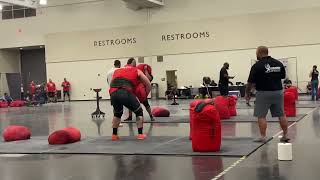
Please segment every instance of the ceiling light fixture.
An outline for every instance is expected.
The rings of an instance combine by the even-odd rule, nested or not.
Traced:
[[[47,0],[40,0],[39,3],[41,5],[47,5]]]

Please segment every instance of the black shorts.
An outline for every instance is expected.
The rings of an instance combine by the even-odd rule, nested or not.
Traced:
[[[221,97],[222,96],[228,96],[229,93],[228,84],[219,84],[219,89]]]
[[[55,92],[48,92],[48,97],[52,98],[55,97]]]
[[[139,100],[138,100],[134,94],[123,89],[120,89],[115,92],[111,94],[111,104],[113,105],[114,113],[118,117],[123,114],[123,106],[134,112],[135,112],[141,108]]]
[[[65,96],[66,95],[70,96],[70,95],[69,91],[63,91],[63,95]]]

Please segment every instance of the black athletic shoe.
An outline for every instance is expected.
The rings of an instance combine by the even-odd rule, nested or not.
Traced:
[[[281,138],[280,137],[280,142],[283,143],[288,143],[290,140],[288,137],[284,136]]]
[[[123,121],[132,121],[132,117],[130,115],[128,118]]]

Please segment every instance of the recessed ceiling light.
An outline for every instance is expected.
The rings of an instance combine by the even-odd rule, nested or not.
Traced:
[[[40,46],[40,48],[43,48],[43,46]]]
[[[41,5],[47,5],[47,0],[40,0],[39,3]]]
[[[21,50],[23,50],[23,48],[18,48]]]

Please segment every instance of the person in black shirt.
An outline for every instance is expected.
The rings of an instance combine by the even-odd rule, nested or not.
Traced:
[[[229,87],[229,79],[233,79],[234,77],[228,75],[229,63],[225,62],[223,66],[220,71],[219,86],[220,95],[223,96],[228,96],[229,90],[228,91]]]
[[[318,98],[318,92],[319,78],[318,80],[319,73],[317,69],[317,66],[315,65],[314,64],[313,69],[310,74],[309,77],[310,75],[311,81],[311,92],[312,100],[316,100],[314,99],[318,100],[319,96]]]
[[[257,53],[256,51],[258,61],[252,66],[248,80],[246,91],[246,100],[249,101],[251,97],[250,98],[251,90],[254,85],[257,91],[256,96],[256,101],[254,111],[254,116],[258,118],[259,127],[261,136],[260,138],[255,139],[255,142],[263,142],[267,141],[266,133],[267,125],[266,116],[270,108],[272,117],[279,117],[280,125],[283,131],[283,137],[279,140],[282,142],[287,142],[290,140],[287,136],[288,127],[288,123],[284,111],[283,88],[281,80],[285,78],[286,76],[285,68],[281,62],[273,58],[268,55],[268,47],[262,46],[257,48]]]

